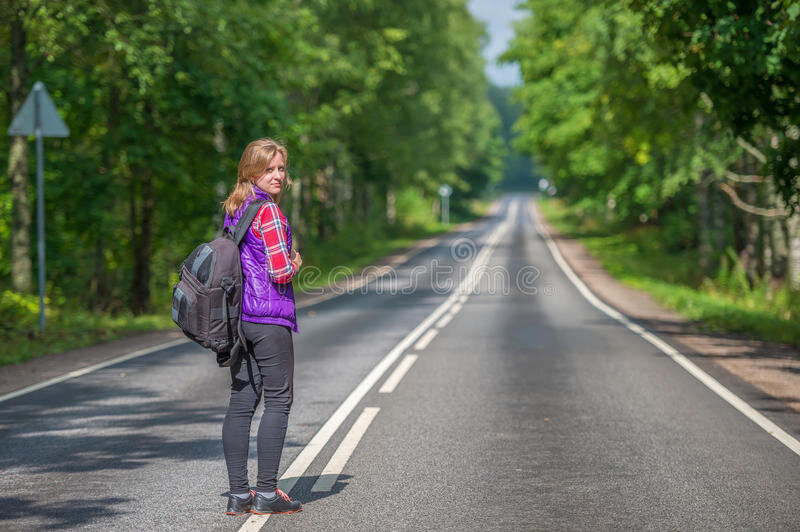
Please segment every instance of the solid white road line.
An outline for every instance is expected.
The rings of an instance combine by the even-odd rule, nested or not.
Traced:
[[[392,393],[400,381],[416,360],[417,360],[418,356],[414,354],[409,354],[399,363],[388,379],[384,382],[383,386],[379,389],[379,393]]]
[[[454,315],[451,308],[451,312],[448,313],[444,316],[437,322],[436,327],[438,329],[442,329],[453,319]]]
[[[310,492],[326,492],[330,491],[344,468],[352,453],[374,418],[381,409],[376,407],[366,407],[342,441],[320,476],[312,488]]]
[[[433,339],[438,333],[438,329],[432,328],[427,331],[417,342],[414,347],[415,350],[424,350]]]
[[[191,341],[187,339],[180,339],[139,350],[70,372],[65,374],[0,396],[0,402],[8,400],[43,388],[81,376],[106,367],[161,350],[188,343]]]
[[[458,300],[461,295],[470,293],[474,287],[476,273],[488,259],[491,250],[509,226],[509,220],[513,220],[519,206],[515,201],[509,208],[509,213],[504,221],[499,224],[487,241],[486,245],[476,257],[470,270],[454,292],[385,356],[349,395],[292,462],[279,480],[279,488],[288,494],[328,441],[347,417],[380,378],[405,350],[415,341]],[[252,514],[239,530],[241,532],[257,532],[267,521],[270,515],[258,515]]]
[[[630,330],[658,348],[706,386],[752,421],[795,453],[800,455],[800,442],[756,410],[695,364],[674,348],[656,336],[639,325],[631,322],[627,317],[598,299],[578,277],[565,260],[546,229],[538,222],[539,216],[539,211],[531,201],[532,211],[535,229],[543,238],[558,265],[580,292],[590,303],[603,312],[624,325]]]

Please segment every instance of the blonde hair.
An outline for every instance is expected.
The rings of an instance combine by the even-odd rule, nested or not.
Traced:
[[[236,212],[248,198],[255,196],[254,181],[266,172],[270,162],[277,153],[281,153],[284,160],[284,166],[288,168],[288,153],[286,148],[275,140],[268,138],[260,138],[249,143],[242,154],[238,167],[238,179],[233,191],[223,203],[224,208],[230,216],[234,216]],[[292,182],[287,170],[280,194],[274,195],[273,200],[278,204],[283,193],[290,187]]]

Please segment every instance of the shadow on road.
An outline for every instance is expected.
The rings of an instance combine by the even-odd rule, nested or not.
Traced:
[[[116,498],[108,498],[74,499],[56,502],[8,497],[1,497],[0,502],[0,522],[8,520],[23,518],[42,518],[48,521],[46,525],[48,529],[68,529],[78,527],[93,521],[100,517],[107,517],[124,513],[110,508],[112,506],[128,503],[130,499]]]
[[[296,483],[290,493],[292,499],[298,500],[304,504],[312,502],[336,495],[345,489],[349,484],[343,481],[351,479],[351,475],[340,474],[331,491],[325,492],[310,492],[313,486],[319,478],[317,475],[307,475],[296,479]]]
[[[85,384],[78,381],[61,383],[56,392],[53,388],[25,396],[23,401],[9,401],[0,412],[0,436],[4,443],[0,451],[0,474],[14,468],[16,475],[55,472],[83,472],[103,470],[120,470],[136,468],[156,459],[180,460],[217,459],[222,455],[220,432],[226,407],[192,407],[184,401],[161,399],[145,388]],[[186,439],[186,435],[198,433],[189,426],[208,423],[209,429],[201,431],[209,437]],[[62,405],[63,397],[70,397],[69,405]]]

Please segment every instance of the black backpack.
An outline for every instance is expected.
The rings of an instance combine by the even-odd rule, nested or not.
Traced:
[[[259,209],[266,201],[256,200],[249,205],[234,227],[225,227],[222,236],[195,248],[181,266],[179,272],[179,280],[173,288],[172,307],[172,318],[188,338],[217,353],[217,362],[221,367],[231,366],[239,360],[245,347],[245,339],[241,324],[243,281],[239,246]]]

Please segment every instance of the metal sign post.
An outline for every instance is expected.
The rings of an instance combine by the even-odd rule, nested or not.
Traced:
[[[449,225],[449,198],[452,193],[452,189],[448,184],[444,184],[439,187],[438,192],[441,198],[441,217],[443,225]]]
[[[44,154],[43,137],[69,137],[69,130],[61,118],[43,83],[35,82],[32,92],[28,96],[20,110],[14,118],[8,130],[8,136],[26,136],[34,133],[36,140],[36,154],[37,168],[36,172],[37,194],[37,226],[38,242],[37,246],[38,264],[38,277],[40,308],[40,330],[45,331],[45,272],[44,191],[43,171],[44,161]]]

